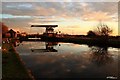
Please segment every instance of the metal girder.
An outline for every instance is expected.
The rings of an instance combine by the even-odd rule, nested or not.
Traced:
[[[31,25],[31,27],[58,27],[58,25]]]

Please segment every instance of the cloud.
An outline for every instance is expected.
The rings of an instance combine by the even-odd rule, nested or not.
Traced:
[[[56,13],[57,15],[56,11],[57,9],[55,8],[58,8],[58,11],[60,7],[61,6],[57,7],[57,6],[59,3],[54,4],[56,3],[43,3],[45,2],[39,3],[35,2],[29,3],[30,2],[26,3],[20,3],[22,2],[18,3],[17,2],[11,3],[13,2],[9,3],[3,3],[2,11],[4,15],[5,14],[18,15],[29,15],[33,16],[38,15],[54,15]]]
[[[20,0],[18,1],[16,2],[119,2],[119,0]],[[1,2],[15,2],[17,1],[15,0],[4,0]]]
[[[116,2],[95,2],[93,3],[89,3],[89,7],[93,9],[93,11],[97,11],[96,12],[98,11],[107,12],[110,14],[113,14],[117,12],[118,10],[118,3]]]
[[[52,15],[56,14],[56,10],[53,8],[47,8],[39,7],[34,8],[37,9],[35,10],[39,12],[36,12],[36,15],[44,15],[45,16]]]
[[[3,19],[4,23],[11,26],[11,28],[17,28],[17,26],[19,26],[23,28],[22,30],[27,30],[27,27],[30,27],[30,24],[34,24],[32,23],[39,24],[51,24],[49,23],[59,24],[60,27],[65,27],[65,25],[69,27],[70,25],[68,24],[75,24],[71,27],[75,26],[75,25],[82,26],[78,23],[81,21],[83,21],[82,24],[85,20],[85,22],[92,21],[96,21],[100,20],[107,21],[118,21],[117,18],[118,17],[117,10],[117,3],[103,2],[3,2],[2,9],[3,17],[7,17]]]
[[[3,12],[2,10],[3,14],[19,15],[23,16],[27,15],[26,16],[52,16],[59,17],[70,18],[74,17],[78,18],[79,16],[79,18],[83,16],[86,16],[86,11],[88,15],[93,13],[92,17],[93,16],[96,16],[93,14],[97,13],[98,14],[99,12],[104,14],[100,14],[103,15],[107,13],[108,14],[104,16],[110,16],[116,13],[117,11],[117,3],[103,2],[94,2],[88,3],[84,2],[80,3],[82,2],[37,2],[39,3],[35,2],[18,2],[20,3],[15,2],[13,3],[3,2]]]
[[[103,2],[101,2],[97,3],[99,2],[95,2],[93,3],[83,3],[81,4],[83,8],[83,12],[81,18],[82,16],[82,19],[86,21],[86,20],[89,21],[100,21],[98,20],[107,21],[117,21],[117,17],[118,13],[117,15],[118,10],[117,7],[118,9],[117,4],[117,3]]]
[[[112,20],[112,17],[108,15],[108,13],[103,12],[99,11],[97,12],[92,12],[86,13],[82,16],[83,20],[92,21],[101,21],[99,20],[104,21],[108,21]]]

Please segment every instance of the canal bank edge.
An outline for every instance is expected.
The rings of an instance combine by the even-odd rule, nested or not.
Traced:
[[[33,77],[31,71],[26,68],[25,65],[25,64],[22,60],[19,55],[16,51],[12,43],[13,40],[14,42],[13,38],[11,41],[7,42],[5,41],[8,39],[3,39],[2,48],[2,80],[17,79],[15,78],[20,79],[24,80],[23,79],[35,80],[34,77],[34,75]]]

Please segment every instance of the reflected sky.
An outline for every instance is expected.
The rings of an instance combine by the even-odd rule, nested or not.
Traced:
[[[114,48],[105,48],[107,49],[96,47],[89,47],[86,45],[81,45],[69,43],[58,43],[58,45],[54,45],[53,48],[57,50],[57,52],[42,52],[36,51],[32,52],[31,49],[41,49],[39,48],[45,49],[45,42],[24,42],[17,47],[16,48],[17,52],[19,53],[23,60],[26,64],[26,65],[32,72],[36,78],[60,78],[58,77],[65,78],[78,78],[76,77],[83,78],[87,78],[85,77],[91,78],[95,77],[96,78],[106,78],[106,77],[111,75],[113,76],[117,76],[118,72],[118,57],[117,59],[118,53],[118,49]]]

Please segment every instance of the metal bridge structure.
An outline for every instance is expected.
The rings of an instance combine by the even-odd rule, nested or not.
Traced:
[[[54,28],[59,26],[57,25],[31,25],[31,27],[45,27],[46,29],[44,33],[43,34],[44,36],[49,37],[54,37],[58,34],[54,32]]]

